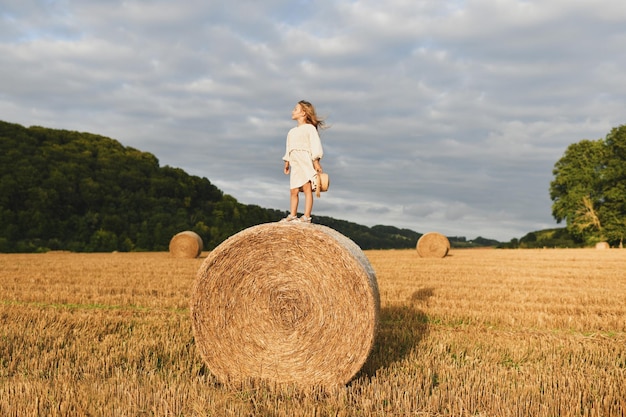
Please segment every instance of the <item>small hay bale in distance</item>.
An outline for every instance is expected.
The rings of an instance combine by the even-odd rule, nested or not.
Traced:
[[[595,249],[602,250],[606,249],[610,249],[610,246],[608,242],[599,242],[595,244]]]
[[[431,257],[442,258],[446,256],[450,249],[450,243],[447,237],[437,232],[429,232],[422,235],[418,240],[416,247],[418,254],[422,257]]]
[[[169,251],[171,255],[177,258],[196,258],[201,254],[203,247],[203,242],[201,237],[196,233],[192,231],[184,231],[177,234],[170,240],[169,247]]]
[[[336,386],[348,383],[364,365],[372,349],[379,320],[380,298],[374,270],[358,245],[335,230],[321,225],[291,222],[263,224],[246,229],[228,238],[208,255],[199,269],[193,286],[190,307],[192,325],[197,349],[209,369],[222,383],[239,383],[254,379],[301,386]]]

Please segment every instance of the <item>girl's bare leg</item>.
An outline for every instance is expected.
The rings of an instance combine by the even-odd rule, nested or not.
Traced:
[[[307,217],[311,217],[312,210],[313,206],[313,195],[311,182],[308,182],[302,186],[305,197],[305,208],[304,215]]]
[[[295,217],[296,215],[297,217],[297,212],[299,201],[299,189],[297,188],[292,188],[294,189],[290,189],[290,215]]]

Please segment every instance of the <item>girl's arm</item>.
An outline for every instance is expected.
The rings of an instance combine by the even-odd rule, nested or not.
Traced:
[[[314,169],[319,173],[323,172],[322,171],[322,167],[320,163],[320,159],[315,159],[313,162]]]

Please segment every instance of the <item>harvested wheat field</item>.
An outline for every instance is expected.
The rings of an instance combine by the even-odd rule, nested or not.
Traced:
[[[420,258],[414,250],[364,251],[376,273],[381,300],[379,329],[373,349],[363,367],[348,384],[329,389],[247,381],[234,385],[223,385],[205,367],[194,342],[189,306],[193,280],[207,253],[196,259],[177,259],[166,253],[67,254],[0,254],[0,416],[471,416],[624,416],[626,405],[626,251],[615,249],[600,251],[594,249],[497,250],[453,250],[444,258]]]

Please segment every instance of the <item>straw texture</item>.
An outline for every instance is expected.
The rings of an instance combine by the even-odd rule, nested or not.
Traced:
[[[192,231],[184,231],[177,234],[170,240],[169,247],[169,251],[171,255],[177,258],[196,258],[201,254],[203,247],[203,241],[199,235]]]
[[[421,236],[417,243],[416,247],[418,254],[422,257],[433,257],[442,258],[446,256],[450,248],[450,244],[447,237],[437,232],[428,232]]]
[[[197,348],[210,371],[222,382],[239,382],[251,379],[260,379],[306,386],[334,386],[347,383],[361,368],[367,359],[373,346],[379,318],[380,302],[375,273],[361,249],[349,239],[331,228],[319,225],[291,222],[263,224],[249,228],[230,237],[209,254],[198,271],[193,287],[190,307],[192,324]]]

